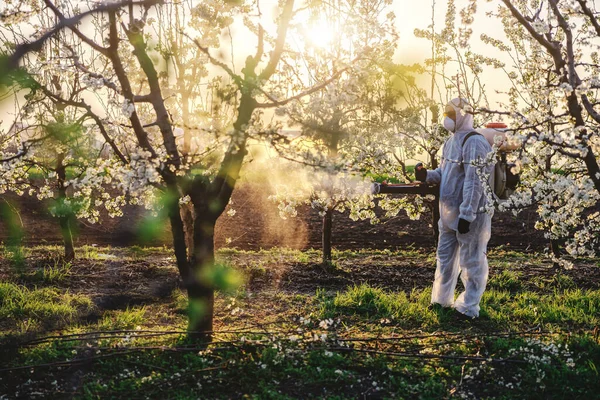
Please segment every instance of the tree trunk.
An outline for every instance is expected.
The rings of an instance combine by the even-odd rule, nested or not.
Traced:
[[[560,241],[553,239],[549,239],[549,248],[552,253],[556,258],[560,257],[561,252],[560,249]],[[552,170],[552,155],[547,155],[545,161],[545,171],[550,173]],[[556,261],[555,261],[552,265],[556,268],[560,267]],[[551,126],[551,132],[554,133],[554,126]]]
[[[178,200],[174,200],[168,205],[168,212],[171,228],[175,256],[178,269],[185,288],[191,280],[191,273],[188,256],[187,255],[186,238],[184,224],[181,217],[178,199],[173,197]]]
[[[214,229],[217,218],[207,217],[207,210],[203,210],[195,209],[194,232],[194,249],[190,262],[192,277],[187,288],[189,305],[189,321],[188,330],[190,339],[200,342],[208,343],[212,340],[214,304],[214,287],[213,276],[215,264],[214,247]]]
[[[323,266],[327,266],[331,263],[332,259],[332,248],[331,244],[332,236],[332,223],[333,209],[327,209],[323,217],[322,228],[322,251],[323,259],[322,257]]]
[[[590,146],[587,146],[587,151],[586,155],[584,159],[585,164],[588,170],[588,174],[591,180],[592,180],[597,191],[600,193],[600,168],[596,159],[596,156]]]
[[[207,346],[212,339],[214,302],[214,286],[210,278],[211,271],[214,266],[214,232],[215,218],[207,219],[203,217],[206,213],[185,207],[180,208],[178,200],[169,205],[169,215],[176,259],[178,268],[183,281],[183,285],[188,295],[188,339]],[[193,241],[191,249],[186,246],[189,232]],[[192,217],[191,225],[187,225],[181,216]]]
[[[63,164],[65,153],[59,153],[57,157],[57,164],[56,168],[58,191],[58,203],[60,204],[58,218],[64,245],[64,258],[65,262],[70,262],[74,260],[75,256],[71,223],[74,218],[73,210],[66,206],[65,201],[67,197],[67,189],[65,185],[66,179],[66,168]]]
[[[214,290],[212,286],[206,285],[199,281],[197,281],[187,287],[189,307],[188,312],[188,338],[198,344],[207,345],[212,341],[214,302]]]
[[[63,239],[64,247],[64,262],[72,262],[75,258],[75,252],[73,243],[73,239],[71,227],[71,218],[67,215],[60,215],[59,218],[59,222]]]
[[[180,212],[184,230],[185,238],[185,243],[187,250],[187,254],[193,254],[194,244],[194,239],[193,235],[194,231],[194,212],[192,202],[185,204],[180,207]]]
[[[189,310],[188,338],[208,345],[212,337],[214,304],[214,268],[215,264],[214,247],[214,230],[217,219],[224,210],[230,199],[245,156],[248,136],[246,131],[257,103],[250,89],[257,85],[246,86],[246,82],[267,81],[274,72],[283,51],[288,26],[293,13],[293,0],[287,0],[283,8],[274,49],[266,66],[258,77],[255,70],[262,57],[262,36],[259,42],[259,50],[255,57],[249,56],[242,71],[244,77],[237,117],[233,125],[234,129],[230,144],[224,156],[216,176],[211,183],[197,176],[188,191],[193,207],[193,249],[186,249],[185,211],[183,219],[179,209],[179,196],[174,196],[178,200],[170,205],[170,217],[178,266],[188,292]],[[134,46],[134,51],[149,80],[151,92],[155,97],[153,103],[166,149],[176,167],[181,164],[176,142],[170,124],[170,118],[166,110],[158,82],[156,71],[145,51],[145,45],[141,36],[130,35],[130,41]],[[112,57],[114,67],[121,67],[117,74],[122,82],[129,85],[117,54],[118,43],[115,14],[110,12],[110,41],[109,53]],[[177,178],[168,175],[167,185],[172,192],[177,194]],[[134,111],[130,119],[133,125],[137,116]],[[132,90],[129,90],[125,97],[131,99]],[[136,131],[139,140],[143,131]],[[190,255],[189,261],[185,258],[186,253]]]
[[[437,151],[435,152],[429,153],[430,161],[430,169],[435,169],[438,167],[438,163],[436,157],[436,155]]]

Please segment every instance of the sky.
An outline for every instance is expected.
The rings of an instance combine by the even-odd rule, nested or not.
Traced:
[[[447,5],[447,1],[433,0],[394,0],[391,7],[396,16],[396,26],[399,37],[394,61],[403,64],[421,63],[430,56],[430,46],[428,40],[416,38],[413,31],[417,28],[426,29],[431,23],[432,7],[435,3],[435,25],[438,32],[443,28]],[[474,23],[472,27],[474,31],[473,38],[474,49],[483,53],[490,52],[489,46],[478,44],[479,33],[484,32],[492,36],[500,38],[504,35],[499,21],[491,20],[485,16],[485,12],[497,6],[498,2],[479,2],[479,8]],[[260,5],[267,21],[278,10],[278,0],[260,0]],[[502,87],[494,87],[493,85],[501,84],[502,80],[495,76],[498,72],[486,71],[486,85],[490,94]],[[0,106],[0,119],[4,121],[3,128],[11,118],[6,112],[11,112],[13,105],[6,102]],[[456,0],[457,11],[468,4],[468,0]],[[251,36],[247,39],[249,45],[255,45],[256,38]],[[243,62],[238,62],[238,71]]]
[[[444,28],[448,2],[445,0],[393,0],[390,7],[396,17],[396,22],[395,26],[399,37],[393,62],[408,65],[417,63],[422,65],[425,60],[431,57],[431,46],[429,41],[415,36],[415,29],[427,30],[432,22],[432,12],[434,17],[435,30],[438,34]],[[474,51],[481,54],[498,57],[510,68],[512,61],[502,54],[498,54],[492,47],[481,42],[479,38],[482,33],[500,40],[505,39],[502,23],[498,20],[490,18],[485,14],[490,11],[495,11],[500,3],[499,1],[478,1],[474,22],[470,27],[473,31],[470,43]],[[481,77],[489,103],[492,108],[500,98],[496,93],[497,90],[504,90],[508,81],[504,72],[485,67]],[[259,0],[266,24],[278,10],[278,0]],[[456,28],[461,27],[458,15],[461,10],[469,5],[470,0],[455,0],[457,19],[455,23]],[[425,88],[430,88],[430,77],[424,76],[417,79],[421,86]],[[248,45],[255,45],[256,38],[249,37]],[[447,72],[453,73],[454,65],[448,65]],[[435,100],[442,100],[437,94]],[[451,93],[449,99],[457,95]],[[243,64],[241,59],[237,64]],[[273,24],[270,29],[275,29]],[[302,4],[297,0],[296,4]]]
[[[447,1],[423,0],[418,1],[402,0],[394,0],[392,7],[396,15],[396,27],[400,35],[399,46],[396,56],[398,60],[405,59],[418,61],[422,61],[424,57],[429,55],[429,48],[426,41],[422,39],[415,38],[414,33],[415,28],[425,29],[431,24],[432,10],[432,5],[435,4],[435,19],[436,31],[440,31],[444,26],[445,15],[447,10]],[[474,22],[472,26],[474,32],[473,39],[477,39],[480,33],[484,32],[491,36],[503,37],[502,27],[500,22],[486,17],[485,12],[497,9],[498,1],[485,2],[479,1],[478,8]],[[468,4],[468,0],[455,0],[457,12]],[[483,47],[477,45],[477,40],[473,40],[476,49]]]

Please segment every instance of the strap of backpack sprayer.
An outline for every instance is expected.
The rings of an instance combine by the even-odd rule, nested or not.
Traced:
[[[477,135],[484,136],[479,133],[475,131],[472,131],[468,133],[463,140],[462,144],[462,148],[464,148],[464,145],[467,140],[471,137]]]
[[[461,149],[461,166],[465,167],[464,166],[464,164],[462,156],[462,152],[464,148],[465,142],[471,137],[477,135],[482,136],[484,136],[479,133],[475,131],[471,131],[465,136],[462,142]]]

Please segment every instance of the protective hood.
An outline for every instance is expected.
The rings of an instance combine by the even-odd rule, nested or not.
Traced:
[[[473,119],[472,108],[466,99],[462,98],[453,98],[446,106],[446,111],[454,110],[456,115],[455,128],[454,133],[469,132],[474,131],[473,124]]]

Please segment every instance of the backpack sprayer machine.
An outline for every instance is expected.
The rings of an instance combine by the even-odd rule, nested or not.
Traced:
[[[477,129],[466,137],[463,142],[463,146],[466,141],[471,135],[479,134],[485,137],[492,147],[497,139],[500,141],[496,163],[490,177],[489,182],[497,201],[505,200],[513,193],[520,181],[520,176],[511,172],[511,168],[515,165],[507,162],[507,153],[516,150],[518,146],[507,141],[506,136],[507,126],[503,123],[489,123],[483,128]],[[439,186],[425,183],[416,182],[404,184],[390,184],[385,183],[374,183],[372,189],[372,194],[405,194],[434,195],[435,199],[431,207],[433,215],[433,224],[434,232],[437,238],[438,230],[437,221],[439,218]]]

